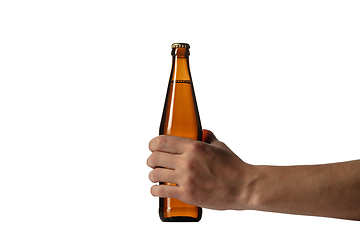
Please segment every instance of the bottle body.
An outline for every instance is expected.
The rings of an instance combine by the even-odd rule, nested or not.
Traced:
[[[195,94],[189,67],[189,48],[188,44],[178,45],[172,44],[172,50],[173,62],[164,107],[162,118],[160,126],[159,134],[170,135],[189,138],[201,141],[202,139],[202,131],[200,119],[196,101]],[[199,207],[187,204],[177,199],[169,198],[160,198],[159,214],[162,221],[167,222],[196,222],[201,219],[202,209]],[[176,185],[171,183],[161,183],[159,184]]]

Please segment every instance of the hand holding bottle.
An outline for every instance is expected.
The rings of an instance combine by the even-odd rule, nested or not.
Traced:
[[[214,209],[222,210],[227,209],[246,209],[247,196],[250,196],[247,192],[249,188],[245,184],[244,178],[249,175],[251,167],[234,154],[225,144],[217,140],[213,133],[207,130],[203,130],[203,142],[197,141],[192,139],[161,135],[151,140],[149,147],[152,152],[146,163],[153,169],[148,176],[152,182],[168,182],[175,183],[177,186],[165,185],[154,185],[151,189],[151,193],[155,196],[166,198],[175,198],[192,205]]]
[[[156,185],[151,187],[151,193],[156,196],[178,199],[186,203],[210,209],[225,210],[229,209],[236,210],[254,210],[316,216],[321,216],[356,220],[360,220],[360,160],[318,165],[280,166],[252,165],[245,163],[238,157],[223,143],[217,140],[211,131],[203,130],[203,142],[174,136],[159,136],[150,141],[149,147],[152,152],[146,163],[153,169],[148,176],[153,183],[167,181],[177,185]]]

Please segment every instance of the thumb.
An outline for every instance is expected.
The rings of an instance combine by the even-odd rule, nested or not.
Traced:
[[[217,141],[218,141],[214,134],[209,130],[204,129],[203,132],[203,137],[202,141],[207,143],[212,144]]]
[[[227,145],[217,139],[213,133],[209,130],[204,129],[203,132],[203,142],[216,146],[221,148],[225,148],[231,150]]]

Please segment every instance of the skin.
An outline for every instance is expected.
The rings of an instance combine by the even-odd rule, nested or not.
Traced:
[[[162,182],[176,183],[176,186],[162,185],[155,185],[151,187],[151,194],[156,197],[175,198],[190,204],[206,208],[220,210],[256,210],[305,215],[320,216],[356,220],[360,220],[360,160],[329,164],[296,166],[257,166],[246,163],[235,154],[223,143],[216,139],[211,131],[203,130],[204,142],[178,137],[161,135],[151,140],[148,147],[152,153],[147,160],[147,165],[153,169],[149,174],[149,178],[153,183]]]

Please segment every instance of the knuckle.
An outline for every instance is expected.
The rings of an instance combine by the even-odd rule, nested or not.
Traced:
[[[192,174],[191,173],[187,173],[187,174],[183,176],[183,186],[187,188],[191,188],[194,182],[196,177]]]
[[[195,190],[192,188],[188,188],[184,190],[182,194],[184,200],[188,202],[192,202],[197,198],[196,194],[197,195]]]
[[[203,151],[204,149],[204,144],[202,142],[196,141],[192,141],[194,142],[189,143],[188,147],[188,151],[192,153],[198,153]]]
[[[190,156],[184,160],[183,163],[183,168],[184,168],[186,172],[190,173],[196,169],[198,164],[198,162],[195,157],[191,156]]]
[[[182,177],[182,181],[180,185],[181,189],[183,190],[182,195],[185,201],[192,202],[194,202],[198,197],[199,191],[201,188],[201,186],[202,184],[199,185],[199,180],[197,174],[193,173],[195,172],[191,172],[189,173],[188,173]]]
[[[193,159],[189,158],[185,163],[185,167],[188,172],[190,172],[193,168],[194,170],[194,168],[196,164],[194,163],[196,163]]]

